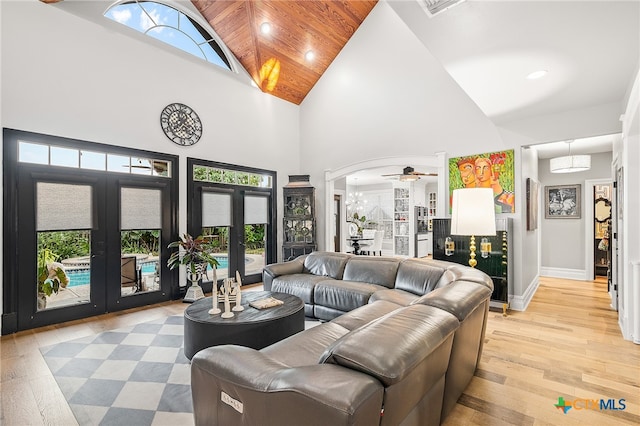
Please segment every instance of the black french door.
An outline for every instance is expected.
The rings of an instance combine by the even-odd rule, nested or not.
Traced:
[[[175,272],[166,268],[167,246],[177,235],[176,184],[166,169],[172,169],[176,174],[177,160],[170,155],[158,160],[142,160],[141,152],[96,144],[5,129],[5,180],[4,243],[3,334],[159,302],[180,297]],[[92,156],[102,160],[103,170],[88,161]],[[73,160],[75,155],[78,165],[58,166],[57,162]],[[162,154],[144,153],[144,157],[161,158]],[[47,154],[38,158],[38,150]]]
[[[23,168],[19,174],[19,183],[17,213],[18,218],[17,241],[17,269],[18,331],[104,313],[107,309],[107,299],[97,295],[106,293],[106,247],[105,216],[98,213],[105,210],[105,198],[101,195],[106,189],[104,180],[93,178],[77,178],[70,174],[36,171],[31,168]],[[58,263],[67,269],[60,256],[64,256],[64,245],[82,246],[82,256],[74,256],[75,265],[84,265],[83,273],[88,279],[80,285],[71,286],[72,280],[41,292],[45,279],[51,275],[49,264]]]
[[[216,248],[215,256],[220,263],[217,269],[218,281],[227,277],[234,278],[238,272],[243,284],[257,283],[262,281],[262,269],[267,264],[276,262],[276,210],[274,193],[275,181],[275,172],[192,159],[188,159],[188,217],[187,230],[193,236],[203,234],[212,240]],[[206,292],[211,291],[212,283],[205,280],[203,287]],[[235,177],[224,179],[225,171]],[[205,175],[197,173],[203,169],[210,171]]]

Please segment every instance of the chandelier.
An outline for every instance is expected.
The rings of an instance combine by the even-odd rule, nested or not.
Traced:
[[[363,198],[363,192],[358,192],[357,179],[358,178],[354,178],[355,184],[355,191],[349,193],[347,199],[346,204],[348,212],[353,213],[357,213],[359,214],[363,212],[368,201]]]
[[[568,155],[550,159],[550,173],[569,173],[585,171],[590,169],[591,161],[591,155],[571,155],[571,144],[573,140],[565,142],[569,145],[569,151]]]

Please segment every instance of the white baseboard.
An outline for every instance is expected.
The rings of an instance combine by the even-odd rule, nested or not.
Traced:
[[[575,280],[588,281],[589,279],[587,276],[586,270],[582,270],[561,268],[545,267],[541,267],[541,271],[540,275],[549,277],[567,279]]]
[[[510,305],[510,309],[518,311],[525,311],[533,296],[537,290],[539,283],[539,276],[536,276],[527,287],[527,288],[523,295],[519,296],[511,296]]]

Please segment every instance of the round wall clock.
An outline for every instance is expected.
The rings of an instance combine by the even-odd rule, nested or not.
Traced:
[[[196,144],[202,135],[202,124],[198,116],[194,110],[188,106],[180,103],[173,103],[166,106],[161,113],[160,120],[163,131],[168,138],[175,143],[182,146],[187,146]]]

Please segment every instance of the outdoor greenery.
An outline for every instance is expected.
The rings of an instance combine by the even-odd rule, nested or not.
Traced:
[[[82,256],[86,256],[90,254],[90,231],[55,231],[53,232],[38,232],[37,237],[38,251],[47,250],[56,256],[55,261]],[[135,230],[133,231],[121,231],[121,253],[128,254],[142,253],[155,255],[159,255],[159,238],[160,234],[159,230]]]
[[[90,231],[57,231],[53,232],[37,232],[37,245],[39,254],[46,250],[55,257],[52,261],[57,261],[74,257],[85,256],[90,253]]]
[[[140,253],[151,254],[155,256],[159,255],[159,246],[160,230],[133,230],[131,231],[121,231],[121,252],[124,254],[133,254]]]
[[[254,225],[245,225],[245,241],[246,253],[251,254],[259,254],[264,252],[265,236],[265,232],[266,226],[263,224],[256,224]],[[203,235],[206,235],[211,242],[214,253],[228,253],[228,249],[229,237],[228,233],[229,229],[228,227],[208,227],[203,229]]]
[[[245,225],[245,244],[248,253],[251,250],[258,250],[263,251],[265,242],[265,225]]]
[[[193,172],[193,178],[197,181],[204,181],[218,183],[233,184],[257,187],[271,186],[264,183],[268,181],[268,177],[251,173],[201,166],[195,166]]]

